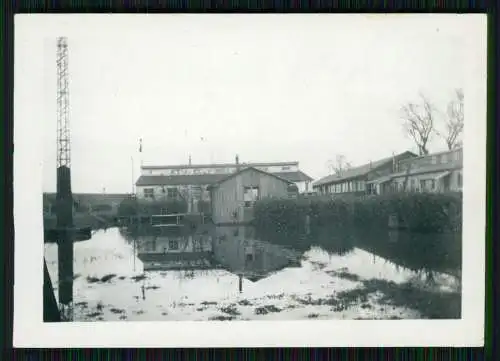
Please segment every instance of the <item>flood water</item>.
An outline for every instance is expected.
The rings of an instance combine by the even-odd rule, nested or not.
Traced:
[[[328,319],[387,319],[460,318],[461,239],[459,235],[452,235],[358,232],[347,237],[331,234],[315,235],[310,239],[294,239],[271,235],[263,236],[250,227],[218,227],[195,232],[153,229],[137,231],[115,228],[96,232],[90,240],[74,243],[74,317],[76,321],[144,320],[151,321],[181,320]],[[45,244],[45,259],[57,294],[57,244]]]

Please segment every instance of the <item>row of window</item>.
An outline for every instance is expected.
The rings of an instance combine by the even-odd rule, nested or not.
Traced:
[[[161,193],[169,198],[175,198],[178,196],[178,192],[177,188],[162,188]],[[147,198],[154,198],[154,188],[144,188],[144,197]]]
[[[324,192],[331,193],[343,193],[361,191],[365,191],[365,183],[362,181],[352,181],[331,185],[323,189]],[[414,191],[436,191],[437,181],[434,179],[419,180],[415,178],[408,180],[407,189]],[[404,185],[403,180],[398,182],[393,182],[388,185],[391,189],[396,190],[403,191]],[[456,175],[456,187],[461,190],[462,187],[463,179],[462,173],[459,171]],[[374,187],[373,185],[369,185],[368,189],[366,189],[369,193],[373,193]],[[445,189],[449,189],[450,185],[447,181],[443,184]]]
[[[166,187],[161,189],[160,193],[165,196],[169,198],[176,198],[179,194],[179,192],[177,188],[173,187]],[[147,198],[154,198],[155,193],[154,188],[144,188],[143,193],[144,191],[144,197]],[[202,193],[204,188],[201,186],[191,186],[191,191],[192,191],[196,194],[198,194]]]
[[[329,185],[327,191],[329,193],[341,193],[352,192],[365,191],[365,182],[363,181],[347,181],[349,182],[344,182],[342,183]]]
[[[232,173],[236,171],[236,167],[226,168],[209,168],[183,169],[161,170],[157,171],[149,170],[148,173],[150,175],[156,174],[163,175],[189,175],[212,174],[228,174]],[[291,166],[282,166],[279,170],[274,168],[278,167],[272,167],[271,171],[287,171],[291,170]],[[269,171],[270,167],[256,167],[263,171]]]

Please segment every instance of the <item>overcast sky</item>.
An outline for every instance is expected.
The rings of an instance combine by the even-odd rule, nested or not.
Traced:
[[[92,23],[67,25],[69,52],[72,158],[72,183],[74,192],[128,192],[132,189],[132,156],[134,160],[134,177],[138,177],[141,156],[138,152],[139,138],[143,139],[142,161],[146,164],[186,164],[191,153],[193,163],[233,162],[236,154],[245,162],[299,161],[301,170],[316,179],[328,174],[327,161],[342,153],[354,166],[388,156],[395,152],[415,149],[413,143],[403,134],[399,108],[406,102],[416,100],[421,91],[439,107],[444,107],[457,87],[462,87],[468,98],[464,81],[465,27],[461,16],[313,15],[190,15],[171,15],[151,16],[144,21],[120,21],[118,15],[100,17]],[[33,60],[42,62],[44,91],[44,191],[55,191],[56,141],[56,38],[46,37],[40,49],[44,55]],[[444,143],[438,139],[431,144],[431,150],[444,150]]]

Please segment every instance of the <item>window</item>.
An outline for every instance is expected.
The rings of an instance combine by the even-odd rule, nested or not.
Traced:
[[[431,164],[436,164],[437,162],[437,156],[432,156],[431,160]]]
[[[179,245],[178,241],[174,240],[169,240],[169,250],[177,250],[179,249]]]
[[[289,170],[290,170],[290,166],[283,166],[281,169],[284,171]]]
[[[154,198],[154,189],[152,188],[145,188],[144,191],[144,197],[147,198]]]
[[[447,163],[448,161],[448,154],[446,153],[444,154],[442,154],[441,159],[441,163]]]
[[[252,207],[259,197],[259,188],[257,187],[245,187],[244,190],[244,201],[245,207]]]
[[[168,198],[176,198],[178,194],[178,192],[177,188],[168,188],[167,190],[167,194]]]
[[[426,189],[425,180],[420,180],[420,187],[421,191],[424,191]]]
[[[463,172],[459,172],[457,175],[457,182],[458,188],[460,188],[461,189],[463,184],[462,173]]]

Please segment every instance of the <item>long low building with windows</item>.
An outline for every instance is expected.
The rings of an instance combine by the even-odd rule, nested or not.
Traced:
[[[313,184],[313,189],[321,194],[384,194],[392,192],[462,192],[463,147],[456,149],[420,156],[411,152],[407,152],[346,170],[341,173],[327,176]]]
[[[299,169],[299,162],[295,161],[287,162],[261,163],[240,163],[237,156],[234,163],[206,164],[166,165],[145,165],[141,167],[141,175],[136,183],[136,194],[139,199],[154,200],[182,198],[188,202],[188,208],[190,212],[198,212],[200,201],[209,202],[210,198],[209,187],[232,174],[249,167],[255,168],[263,172],[270,173],[295,184],[300,192],[310,192],[312,178]]]
[[[463,181],[463,147],[455,149],[431,154],[408,159],[398,162],[397,171],[390,175],[389,179],[376,179],[373,183],[384,184],[383,188],[386,192],[395,191],[436,192],[461,192]]]
[[[380,185],[372,181],[388,176],[394,172],[397,162],[406,159],[417,157],[414,153],[407,151],[396,155],[345,170],[337,174],[329,175],[322,178],[313,184],[313,189],[320,194],[376,194],[381,193]]]

